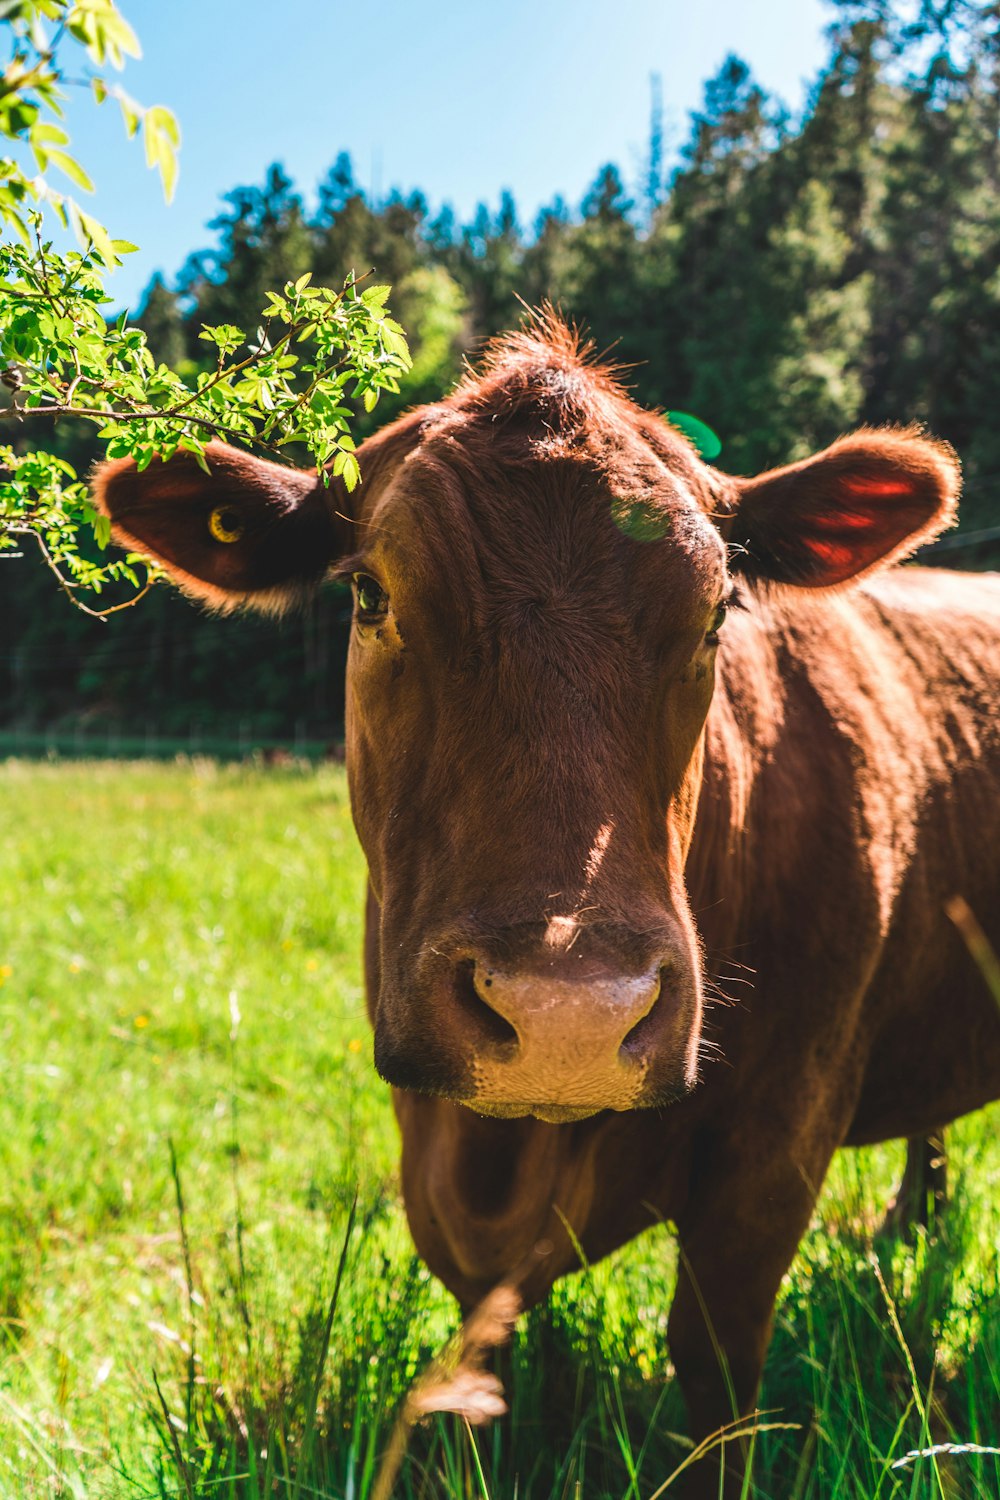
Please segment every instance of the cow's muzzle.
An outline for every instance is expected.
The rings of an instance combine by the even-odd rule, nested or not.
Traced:
[[[621,1111],[667,1101],[688,1092],[695,1080],[700,1007],[696,979],[685,964],[662,956],[638,973],[623,973],[570,952],[533,965],[507,968],[476,953],[463,957],[455,968],[456,1027],[471,1055],[470,1088],[462,1102],[481,1113],[504,1117],[529,1115],[553,1123],[573,1121],[606,1109]]]
[[[475,933],[472,921],[423,941],[417,961],[390,975],[384,969],[375,1026],[375,1062],[381,1076],[394,1085],[449,1098],[483,1114],[506,1118],[532,1116],[553,1124],[579,1120],[604,1110],[621,1111],[668,1104],[689,1092],[696,1082],[702,1010],[699,955],[680,922],[653,921],[643,930],[606,922],[585,927],[567,919],[554,919],[545,924],[486,924],[489,934]]]

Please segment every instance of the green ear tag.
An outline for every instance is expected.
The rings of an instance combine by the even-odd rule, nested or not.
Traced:
[[[722,442],[714,431],[699,419],[687,413],[678,411],[669,411],[664,414],[667,421],[689,439],[700,455],[705,461],[710,462],[719,456],[722,450]]]

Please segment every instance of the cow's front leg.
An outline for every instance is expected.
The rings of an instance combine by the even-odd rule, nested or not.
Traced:
[[[769,1340],[775,1302],[781,1279],[791,1262],[809,1219],[833,1149],[813,1148],[796,1160],[768,1155],[774,1144],[755,1152],[747,1141],[721,1155],[714,1151],[707,1171],[698,1165],[692,1195],[678,1222],[680,1245],[678,1283],[667,1329],[670,1351],[688,1411],[691,1436],[698,1442],[753,1411]],[[735,1438],[714,1449],[690,1468],[684,1495],[697,1497],[740,1496],[749,1442]],[[720,1468],[726,1477],[720,1491]]]

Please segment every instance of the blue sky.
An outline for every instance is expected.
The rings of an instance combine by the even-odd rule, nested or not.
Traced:
[[[504,187],[513,190],[523,223],[558,192],[575,207],[602,163],[613,160],[633,185],[641,179],[650,120],[650,74],[661,75],[668,150],[681,144],[704,82],[730,50],[746,58],[760,82],[797,110],[824,57],[823,28],[830,14],[820,0],[405,0],[385,0],[377,7],[332,0],[119,0],[144,45],[143,59],[129,63],[120,82],[138,101],[172,106],[182,127],[181,176],[173,205],[165,205],[155,176],[146,170],[140,142],[126,142],[116,105],[96,109],[83,95],[70,104],[69,127],[79,156],[96,182],[97,192],[86,204],[113,232],[142,246],[110,284],[117,301],[135,304],[154,270],[173,277],[189,251],[212,243],[206,227],[228,188],[260,181],[269,162],[280,161],[307,197],[341,149],[352,153],[359,182],[378,193],[421,187],[435,207],[449,201],[464,218],[481,198],[495,206]]]

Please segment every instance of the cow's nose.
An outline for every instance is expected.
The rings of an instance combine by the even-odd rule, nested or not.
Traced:
[[[627,1045],[631,1033],[657,1002],[661,987],[661,970],[657,967],[635,977],[625,978],[617,974],[580,973],[568,979],[547,973],[508,973],[480,962],[473,962],[472,981],[478,999],[497,1014],[512,1029],[523,1053],[529,1048],[543,1047],[549,1055],[564,1048],[567,1028],[589,1049],[614,1054]]]
[[[466,1016],[478,1024],[480,1039],[475,1051],[473,1107],[497,1114],[532,1114],[555,1120],[574,1119],[604,1108],[627,1109],[636,1105],[649,1065],[645,1033],[661,995],[663,969],[658,964],[630,976],[582,965],[508,971],[480,959],[469,959],[459,988],[464,990]]]

